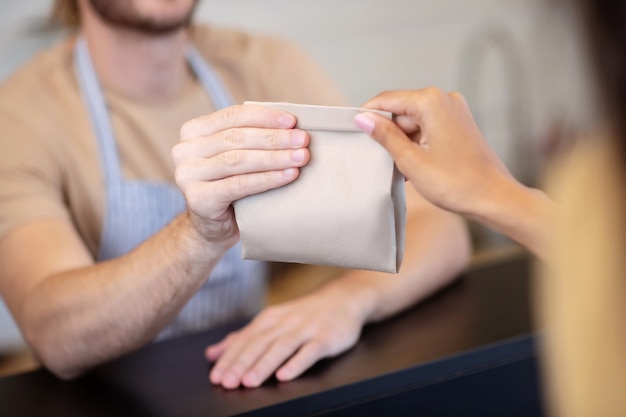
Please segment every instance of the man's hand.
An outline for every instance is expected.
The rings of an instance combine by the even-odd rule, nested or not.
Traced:
[[[250,105],[238,105],[189,121],[182,126],[180,133],[181,142],[172,149],[172,158],[176,167],[175,178],[186,199],[192,223],[201,236],[208,241],[228,248],[237,242],[238,234],[231,203],[238,199],[285,185],[298,177],[300,167],[308,163],[310,156],[307,148],[309,141],[308,133],[294,128],[296,120],[293,115],[273,109]]]
[[[289,302],[269,307],[264,310],[248,325],[239,331],[230,334],[220,342],[207,348],[205,353],[208,360],[216,362],[210,374],[211,381],[228,389],[233,389],[242,385],[246,387],[257,387],[273,374],[281,381],[288,381],[296,378],[320,359],[335,356],[354,346],[365,322],[365,309],[351,300],[349,295],[342,290],[337,292],[320,291]]]

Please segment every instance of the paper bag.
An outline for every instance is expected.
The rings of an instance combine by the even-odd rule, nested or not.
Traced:
[[[293,182],[283,187],[243,198],[234,203],[235,216],[240,232],[243,259],[312,264],[398,273],[402,261],[404,249],[406,212],[403,176],[396,169],[393,160],[383,147],[359,130],[353,123],[353,117],[364,109],[283,103],[245,102],[250,104],[270,107],[292,113],[297,119],[297,128],[309,131],[311,161],[301,169],[299,177]],[[379,112],[390,118],[390,113]]]

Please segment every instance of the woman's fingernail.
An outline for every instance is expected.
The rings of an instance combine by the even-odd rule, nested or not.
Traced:
[[[372,133],[375,127],[375,120],[369,115],[365,113],[358,113],[354,118],[354,123],[363,131],[368,134]]]

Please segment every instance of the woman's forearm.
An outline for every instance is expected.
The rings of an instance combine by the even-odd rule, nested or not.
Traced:
[[[539,257],[543,259],[547,257],[544,245],[544,235],[550,226],[554,208],[554,203],[540,190],[527,187],[510,177],[504,177],[493,181],[494,185],[486,198],[478,198],[473,210],[466,216],[505,235],[522,245]]]

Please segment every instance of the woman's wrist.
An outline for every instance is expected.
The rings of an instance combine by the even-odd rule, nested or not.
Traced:
[[[553,203],[541,190],[525,186],[509,175],[494,179],[493,185],[489,191],[474,207],[471,213],[468,213],[468,217],[507,236],[538,255],[543,256],[542,242],[545,230],[549,225],[549,219],[551,215]]]
[[[475,200],[471,201],[468,209],[464,215],[469,218],[482,224],[492,227],[495,225],[505,223],[509,218],[508,216],[511,211],[513,201],[519,200],[519,195],[524,192],[523,187],[516,179],[508,175],[503,174],[490,178],[488,187],[486,187],[481,191],[477,191]]]

